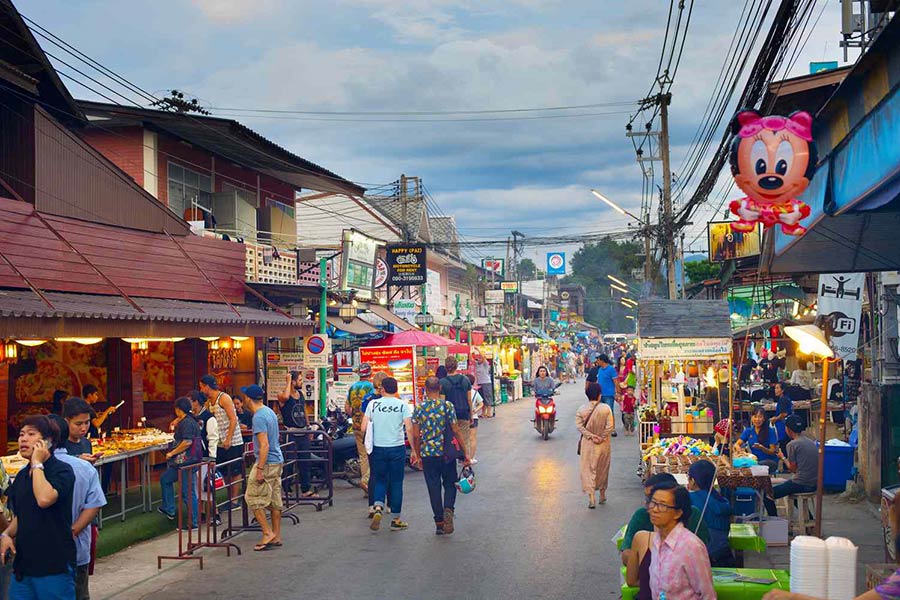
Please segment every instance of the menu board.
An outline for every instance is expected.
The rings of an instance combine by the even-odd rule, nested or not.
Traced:
[[[417,383],[415,377],[416,366],[415,361],[415,346],[375,346],[359,348],[360,362],[371,364],[373,374],[382,371],[397,380],[399,396],[411,403],[415,403],[417,396]]]
[[[301,395],[307,402],[316,403],[319,395],[318,370],[305,368],[303,364],[303,352],[269,352],[266,356],[267,375],[266,380],[268,384],[266,389],[268,402],[277,402],[278,395],[284,391],[291,371],[299,371],[301,375]]]

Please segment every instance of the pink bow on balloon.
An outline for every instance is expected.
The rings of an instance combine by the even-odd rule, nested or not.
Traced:
[[[752,137],[763,130],[780,131],[787,130],[808,142],[812,142],[812,116],[806,111],[797,112],[788,117],[773,115],[764,117],[753,111],[743,111],[737,117],[740,128],[737,135],[742,138]]]

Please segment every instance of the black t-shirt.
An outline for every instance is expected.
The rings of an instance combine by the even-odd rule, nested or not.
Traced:
[[[39,507],[33,493],[30,465],[20,470],[9,490],[10,508],[17,518],[18,526],[15,542],[17,552],[14,561],[14,572],[20,576],[40,577],[65,573],[69,567],[74,567],[76,560],[76,547],[72,532],[72,507],[75,477],[73,469],[52,455],[44,464],[45,477],[58,494],[58,499],[53,505],[45,509]]]
[[[596,383],[598,380],[599,366],[594,365],[590,368],[587,375],[586,380],[589,383]]]
[[[77,442],[71,442],[68,438],[63,442],[63,446],[69,455],[77,457],[83,454],[92,454],[92,445],[89,439],[83,438]]]
[[[307,421],[302,402],[293,397],[289,397],[281,408],[281,411],[283,423],[286,428],[307,428]]]

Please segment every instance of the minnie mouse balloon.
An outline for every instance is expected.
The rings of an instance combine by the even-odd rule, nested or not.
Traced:
[[[799,236],[805,234],[806,228],[799,222],[810,214],[809,206],[796,198],[807,188],[815,170],[817,154],[812,135],[812,116],[804,111],[796,112],[787,117],[773,115],[764,117],[752,110],[738,112],[732,122],[732,131],[735,137],[731,147],[730,162],[735,183],[748,197],[730,202],[730,211],[739,218],[730,224],[733,231],[750,232],[761,222],[766,229],[780,224],[783,233]]]

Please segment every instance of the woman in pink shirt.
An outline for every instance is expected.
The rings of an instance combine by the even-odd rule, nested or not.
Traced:
[[[687,528],[692,509],[689,493],[686,489],[669,482],[658,485],[653,490],[647,505],[650,519],[655,529],[651,539],[652,561],[650,567],[650,584],[653,600],[674,600],[715,599],[710,562],[705,544]]]

